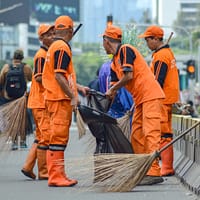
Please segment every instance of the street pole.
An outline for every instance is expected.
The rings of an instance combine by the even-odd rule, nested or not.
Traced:
[[[3,59],[3,28],[4,24],[2,23],[0,23],[0,61],[4,60]]]
[[[198,51],[197,64],[197,79],[199,83],[200,81],[200,42],[198,42]]]
[[[156,24],[159,24],[159,0],[156,0]]]

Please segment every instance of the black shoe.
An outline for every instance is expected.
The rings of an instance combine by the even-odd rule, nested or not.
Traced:
[[[13,151],[18,149],[18,145],[14,143],[13,143],[11,147],[11,151],[12,149]]]
[[[174,176],[176,174],[172,172],[173,173],[170,173],[162,175],[164,177]]]
[[[36,179],[36,175],[32,172],[27,171],[23,169],[20,171],[26,176],[30,178],[35,180]]]
[[[145,176],[142,180],[138,185],[151,185],[158,184],[164,182],[164,179],[162,177],[158,176]]]
[[[20,144],[20,148],[28,148],[27,144],[24,142]]]

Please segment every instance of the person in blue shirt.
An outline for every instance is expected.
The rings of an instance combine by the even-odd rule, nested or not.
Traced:
[[[133,104],[133,100],[132,97],[128,91],[123,87],[118,90],[116,95],[110,108],[108,112],[109,115],[115,118],[119,118],[123,116],[126,112],[130,110]],[[111,61],[106,61],[101,67],[99,71],[99,91],[102,93],[106,93],[110,86],[110,69]]]

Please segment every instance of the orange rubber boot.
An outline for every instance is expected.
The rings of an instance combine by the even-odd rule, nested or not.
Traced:
[[[38,165],[38,179],[41,180],[47,180],[48,178],[48,173],[46,161],[46,150],[41,149],[37,149],[37,153]]]
[[[38,145],[37,143],[33,143],[30,149],[28,154],[24,165],[22,169],[21,170],[22,173],[26,176],[32,179],[36,179],[36,175],[33,173],[33,169],[35,165],[37,157],[37,145]]]
[[[72,180],[66,177],[65,171],[64,160],[64,152],[62,151],[52,151],[48,150],[47,153],[47,158],[48,176],[49,174],[48,182],[48,186],[61,187],[69,187],[74,185],[78,183],[76,180]]]
[[[161,156],[162,165],[161,166],[161,175],[164,176],[171,176],[175,174],[173,167],[173,161],[174,157],[173,152],[173,145],[172,145],[167,148],[167,149],[162,152],[160,156]],[[161,143],[160,148],[164,147],[166,145],[173,139],[171,138],[161,138]]]

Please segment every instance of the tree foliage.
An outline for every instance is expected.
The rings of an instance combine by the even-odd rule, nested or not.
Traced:
[[[188,39],[189,35],[190,35],[192,39],[193,49],[191,49],[195,52],[197,51],[200,41],[200,4],[197,4],[196,8],[196,12],[194,12],[189,15],[181,10],[178,12],[177,19],[173,22],[174,29],[176,32],[177,37],[174,40],[178,41],[176,43],[180,42],[181,46],[179,45],[180,46],[180,50],[183,49],[190,44],[187,43],[189,43]],[[184,30],[186,31],[183,31]]]
[[[123,34],[122,43],[125,44],[130,44],[137,48],[144,57],[145,57],[149,54],[149,50],[144,40],[139,38],[138,37],[139,34],[138,31],[137,27],[133,24],[127,24],[123,29]]]
[[[77,82],[84,85],[88,85],[88,83],[96,77],[96,72],[101,65],[103,64],[103,60],[101,56],[100,57],[98,53],[95,52],[90,51],[86,52],[85,52],[79,55],[74,55],[73,58],[73,63],[76,71],[77,77]]]

